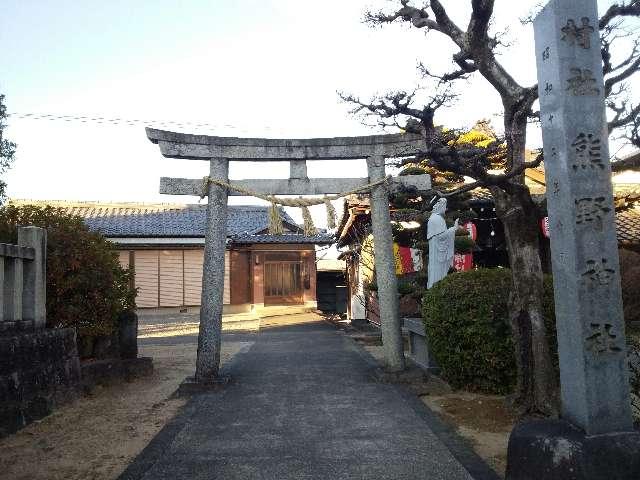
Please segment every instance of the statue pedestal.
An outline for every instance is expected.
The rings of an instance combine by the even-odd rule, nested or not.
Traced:
[[[440,369],[430,352],[427,334],[425,328],[423,318],[404,318],[404,326],[408,333],[410,350],[409,359],[422,368],[433,374],[439,374]]]

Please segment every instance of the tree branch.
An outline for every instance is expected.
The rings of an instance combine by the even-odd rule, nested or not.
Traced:
[[[472,14],[467,29],[469,48],[479,50],[484,50],[490,48],[490,40],[488,35],[488,31],[491,18],[493,14],[494,4],[494,0],[472,0]]]
[[[613,132],[616,129],[624,127],[633,123],[635,119],[637,119],[640,114],[640,103],[627,111],[627,102],[622,102],[619,106],[612,102],[608,102],[606,106],[615,112],[615,116],[608,124],[608,129],[609,133]]]
[[[535,168],[540,165],[543,160],[543,154],[539,154],[536,159],[530,162],[526,162],[510,172],[503,174],[496,175],[494,174],[487,174],[481,179],[464,185],[456,189],[444,192],[433,190],[437,195],[443,197],[450,197],[471,191],[478,188],[493,186],[497,186],[503,189],[510,189],[507,185],[509,180],[520,175],[528,168]]]
[[[633,154],[623,159],[615,161],[611,163],[611,168],[612,172],[619,172],[627,170],[640,170],[640,149]]]
[[[340,92],[338,94],[342,100],[355,105],[351,113],[377,116],[384,121],[379,124],[384,127],[392,125],[413,133],[428,134],[435,130],[434,121],[435,110],[451,102],[456,96],[446,89],[442,92],[435,94],[425,101],[424,107],[420,109],[411,106],[417,91],[411,93],[403,92],[394,92],[367,102],[363,101],[358,97]],[[417,121],[400,124],[398,117],[408,117]],[[391,122],[383,122],[390,118]]]
[[[440,31],[440,26],[435,21],[431,20],[427,10],[414,7],[408,5],[409,0],[401,0],[402,8],[393,14],[387,15],[382,12],[374,13],[368,11],[365,15],[365,21],[371,23],[391,23],[398,19],[401,19],[406,22],[411,22],[414,27],[419,28],[425,28],[432,30]]]
[[[429,3],[434,14],[436,23],[439,27],[439,31],[450,37],[453,42],[461,49],[464,49],[465,40],[465,33],[452,21],[442,3],[438,0],[433,0]]]
[[[620,70],[626,67],[640,56],[640,39],[638,38],[634,39],[633,46],[629,55],[621,62],[614,66],[611,61],[611,57],[610,48],[616,40],[622,37],[628,37],[631,35],[627,34],[625,35],[614,35],[610,38],[602,38],[603,73],[606,75]]]
[[[409,0],[401,0],[402,8],[393,14],[387,15],[381,13],[368,15],[368,20],[375,23],[388,23],[399,19],[412,23],[415,27],[435,30],[447,36],[460,50],[456,57],[472,60],[474,66],[496,89],[502,97],[509,97],[512,103],[517,102],[524,90],[497,60],[493,51],[496,42],[488,37],[488,30],[493,10],[494,0],[472,0],[473,14],[466,32],[461,29],[451,20],[441,0],[431,0],[428,7],[420,9],[408,5]],[[429,6],[433,15],[434,20],[430,17]]]
[[[472,60],[460,52],[459,52],[452,57],[454,61],[460,68],[441,75],[431,73],[421,61],[418,65],[418,68],[423,76],[432,78],[438,80],[438,86],[458,80],[466,80],[472,72],[478,71]]]
[[[627,79],[639,71],[640,71],[640,57],[636,56],[635,60],[626,68],[621,72],[606,79],[605,82],[605,96],[609,96],[614,86],[618,83],[623,81]]]
[[[617,3],[610,6],[605,13],[599,20],[599,29],[602,30],[609,25],[612,20],[618,17],[629,16],[640,16],[640,0],[633,0],[627,4],[623,3],[619,4]]]

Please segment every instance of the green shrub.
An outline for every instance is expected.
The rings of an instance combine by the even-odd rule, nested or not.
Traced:
[[[467,253],[472,252],[476,244],[475,243],[470,236],[455,236],[454,241],[454,249],[456,253]]]
[[[130,287],[133,271],[122,269],[112,245],[99,234],[89,231],[81,218],[67,214],[64,210],[51,207],[23,206],[8,205],[0,208],[0,242],[13,243],[17,242],[17,226],[33,225],[47,229],[47,272],[46,279],[47,293],[46,302],[48,327],[76,327],[80,342],[87,337],[109,336],[115,332],[118,317],[123,311],[135,308],[135,291]]]
[[[409,278],[398,278],[397,285],[398,293],[401,295],[406,295],[413,294],[416,288],[414,284],[413,279]]]
[[[517,369],[508,316],[508,300],[511,287],[511,271],[507,269],[479,269],[449,275],[428,290],[423,298],[423,314],[431,348],[445,378],[453,387],[488,393],[509,394],[515,386]],[[557,366],[553,293],[551,276],[545,278],[544,312],[551,350]]]

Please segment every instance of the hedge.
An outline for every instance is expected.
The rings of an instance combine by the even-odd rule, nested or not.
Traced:
[[[70,215],[61,209],[50,207],[8,205],[0,208],[0,242],[13,243],[17,242],[17,225],[32,225],[45,228],[47,232],[47,268],[46,281],[47,291],[46,302],[48,327],[75,327],[80,341],[86,338],[113,335],[116,329],[117,320],[121,313],[135,308],[135,290],[131,289],[132,270],[124,270],[119,263],[112,245],[99,234],[88,230],[81,217]]]
[[[507,269],[479,269],[449,275],[428,290],[423,298],[423,315],[431,349],[441,369],[443,378],[456,388],[495,394],[508,394],[514,390],[517,371],[508,313],[508,300],[511,287],[511,271]],[[544,280],[544,313],[549,341],[554,361],[557,366],[557,354],[552,279],[548,275]]]

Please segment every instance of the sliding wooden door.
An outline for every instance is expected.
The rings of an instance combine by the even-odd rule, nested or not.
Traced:
[[[295,253],[295,258],[290,257],[285,259],[283,253],[272,255],[282,258],[270,260],[271,255],[267,255],[264,265],[264,301],[265,305],[277,305],[300,304],[304,303],[303,300],[302,263],[300,259],[299,254]]]

